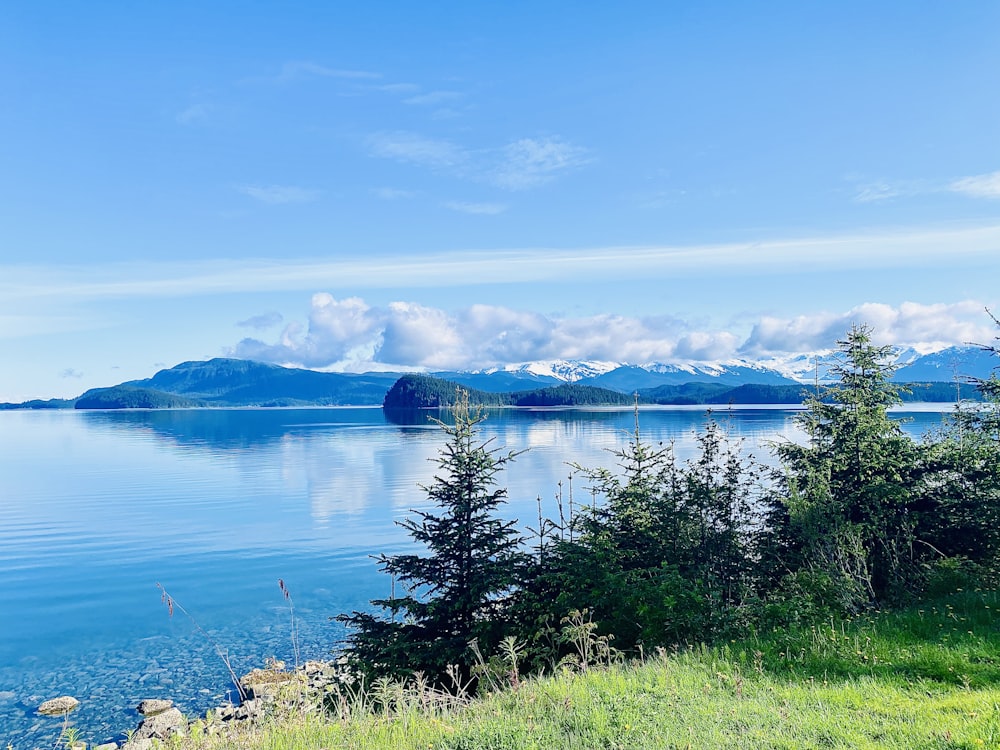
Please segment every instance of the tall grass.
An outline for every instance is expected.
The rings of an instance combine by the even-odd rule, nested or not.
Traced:
[[[275,717],[239,737],[187,739],[177,744],[202,748],[240,747],[255,750],[357,749],[400,748],[420,749],[631,748],[928,748],[939,750],[1000,747],[1000,621],[996,620],[997,594],[962,593],[919,609],[784,632],[763,633],[742,641],[656,653],[642,660],[583,670],[563,670],[545,677],[520,680],[516,686],[468,702],[427,699],[419,683],[387,683],[347,696],[334,713]]]

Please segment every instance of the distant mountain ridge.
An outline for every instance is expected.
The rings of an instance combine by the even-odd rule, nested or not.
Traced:
[[[21,404],[0,404],[0,408],[157,408],[267,406],[332,406],[380,404],[391,387],[405,372],[334,373],[288,367],[248,360],[217,358],[204,361],[188,361],[158,372],[152,377],[89,390],[76,399],[35,400]],[[830,358],[819,353],[757,363],[739,359],[722,362],[623,364],[604,361],[553,360],[520,364],[469,372],[434,372],[435,377],[488,393],[514,393],[564,385],[588,386],[626,394],[662,389],[662,398],[681,399],[675,403],[705,403],[711,394],[718,398],[727,393],[734,398],[751,394],[774,397],[782,404],[800,386],[829,381]],[[1000,364],[1000,357],[980,347],[962,346],[922,355],[912,350],[901,351],[894,381],[901,383],[952,383],[972,378],[987,379]],[[924,388],[919,392],[942,395],[942,388]],[[962,395],[971,395],[967,386]]]

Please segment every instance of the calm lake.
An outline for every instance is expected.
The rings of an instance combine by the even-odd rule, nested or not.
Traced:
[[[0,747],[53,746],[62,722],[35,714],[40,701],[68,693],[82,701],[71,720],[89,742],[104,742],[135,726],[139,718],[132,708],[143,698],[172,697],[185,713],[201,713],[232,693],[228,673],[212,642],[227,651],[238,674],[261,665],[269,655],[292,661],[290,610],[277,584],[281,577],[291,593],[303,658],[324,658],[344,634],[330,616],[366,606],[370,598],[388,595],[390,584],[368,555],[405,549],[410,539],[392,523],[426,502],[419,485],[431,481],[444,433],[422,417],[413,424],[393,424],[376,408],[137,411],[116,412],[28,411],[0,412]],[[552,515],[557,491],[589,504],[589,492],[567,463],[613,467],[615,459],[608,451],[626,443],[635,423],[631,410],[505,410],[491,412],[481,431],[500,447],[525,451],[502,476],[511,499],[505,515],[535,526],[539,495]],[[769,440],[802,440],[788,408],[739,407],[716,411],[715,418],[756,457],[767,460]],[[706,407],[645,408],[639,417],[645,441],[673,441],[679,458],[692,456],[695,436],[706,418]],[[904,429],[918,436],[939,425],[949,405],[911,405],[897,416],[910,418]],[[166,611],[157,582],[191,615]]]

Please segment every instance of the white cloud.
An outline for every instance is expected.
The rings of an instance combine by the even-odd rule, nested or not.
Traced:
[[[392,83],[388,84],[383,84],[374,87],[376,90],[392,94],[414,94],[420,91],[421,87],[419,85],[411,83]]]
[[[839,313],[819,313],[791,318],[764,317],[755,322],[747,337],[743,332],[705,328],[671,316],[634,317],[610,314],[573,318],[558,317],[498,306],[478,305],[452,312],[412,302],[399,301],[374,309],[358,298],[338,300],[326,293],[314,295],[307,328],[297,324],[288,325],[275,344],[246,338],[230,352],[235,356],[335,370],[397,369],[450,370],[477,369],[538,360],[575,359],[630,362],[636,364],[652,362],[725,361],[740,357],[754,359],[831,349],[855,322],[873,326],[873,342],[928,351],[973,341],[991,341],[995,330],[981,303],[972,301],[949,304],[921,304],[908,302],[896,307],[870,302]]]
[[[556,138],[520,139],[499,148],[470,149],[448,140],[431,138],[408,131],[384,131],[368,136],[367,143],[369,151],[373,156],[426,167],[445,172],[456,178],[489,184],[506,190],[517,191],[534,188],[552,181],[562,173],[588,163],[590,159],[587,150]]]
[[[895,199],[901,197],[909,197],[950,192],[963,194],[975,198],[1000,198],[1000,171],[958,178],[948,182],[924,180],[900,180],[894,181],[878,180],[857,185],[854,200],[863,203],[871,203]]]
[[[486,215],[496,215],[505,212],[508,207],[502,203],[449,201],[443,204],[446,208],[454,211],[471,214]]]
[[[324,261],[300,259],[214,259],[179,263],[146,262],[50,267],[0,264],[0,302],[13,312],[25,299],[38,303],[48,300],[73,301],[112,298],[148,297],[175,298],[214,294],[317,289],[449,287],[489,283],[576,282],[694,278],[710,280],[723,275],[762,275],[794,269],[796,274],[878,268],[908,270],[918,264],[978,262],[995,263],[1000,254],[1000,224],[919,228],[850,235],[835,235],[712,245],[666,246],[614,246],[563,249],[541,248],[465,251],[422,255],[360,256]]]
[[[280,71],[273,75],[257,77],[247,80],[251,82],[278,83],[285,83],[300,79],[314,77],[356,80],[369,80],[381,78],[381,73],[361,70],[333,68],[310,61],[289,61],[282,64]]]
[[[77,370],[73,368],[66,368],[59,373],[59,378],[68,378],[79,379],[83,378],[84,374],[82,371]]]
[[[185,125],[189,125],[206,120],[211,112],[211,107],[203,103],[198,103],[190,106],[175,115],[175,121],[180,124]]]
[[[931,350],[977,341],[991,341],[994,335],[993,324],[985,314],[983,304],[976,300],[947,304],[923,304],[907,301],[896,307],[880,303],[866,303],[840,313],[825,312],[787,318],[763,317],[754,326],[747,340],[740,348],[741,355],[756,357],[814,351],[833,348],[853,324],[867,324],[873,327],[873,342],[877,345],[889,345]]]
[[[953,181],[949,186],[949,190],[980,198],[1000,198],[1000,170],[992,173],[966,177]]]
[[[875,182],[858,186],[855,198],[856,201],[864,203],[888,200],[900,196],[903,192],[899,186],[884,182]]]
[[[338,363],[352,356],[371,356],[371,351],[380,338],[384,326],[385,311],[374,310],[357,297],[338,300],[328,293],[313,294],[307,330],[297,321],[287,325],[274,345],[256,339],[246,338],[232,350],[237,356],[273,362],[299,364],[309,367],[324,367]]]
[[[447,140],[428,138],[415,133],[405,131],[378,132],[369,137],[367,142],[371,153],[378,157],[439,169],[444,168],[452,169],[460,167],[468,161],[468,154],[464,149]]]
[[[262,202],[270,204],[282,204],[311,202],[317,200],[320,195],[319,191],[293,186],[271,185],[242,185],[235,188],[240,192]]]
[[[499,163],[490,176],[491,181],[500,187],[510,190],[522,190],[538,186],[554,179],[560,172],[581,166],[589,161],[586,150],[561,140],[552,138],[536,139],[524,138],[506,145],[501,151]]]
[[[406,199],[414,197],[419,194],[415,191],[384,187],[371,190],[375,196],[383,200],[393,200]]]
[[[462,97],[462,93],[451,91],[439,90],[411,96],[403,100],[404,104],[427,106],[439,105]]]

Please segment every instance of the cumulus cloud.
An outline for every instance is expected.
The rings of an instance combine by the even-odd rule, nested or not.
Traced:
[[[262,202],[270,204],[283,204],[311,202],[317,200],[320,195],[319,191],[293,186],[271,185],[242,185],[235,188],[240,192]]]
[[[1000,198],[1000,170],[992,173],[966,177],[956,180],[950,184],[949,188],[953,191],[980,198]]]
[[[459,370],[485,368],[538,360],[577,359],[631,362],[718,362],[739,358],[758,359],[832,349],[854,322],[872,325],[874,343],[914,348],[926,352],[972,341],[992,341],[994,324],[984,312],[983,304],[973,301],[945,304],[904,303],[898,306],[867,302],[844,312],[824,312],[790,318],[762,317],[747,331],[713,329],[670,316],[636,317],[610,314],[572,318],[551,316],[499,306],[475,305],[454,312],[413,302],[399,301],[376,308],[355,297],[339,300],[324,292],[313,296],[307,325],[290,323],[274,344],[247,337],[230,351],[235,356],[322,369],[356,371],[380,369]]]
[[[741,355],[756,357],[814,351],[833,348],[852,324],[867,324],[872,327],[873,342],[878,345],[892,345],[930,351],[974,341],[990,341],[994,335],[991,322],[984,312],[983,303],[964,300],[958,303],[925,304],[906,302],[896,307],[880,303],[866,303],[840,313],[826,312],[789,318],[763,317],[753,327],[749,336],[739,350]]]

